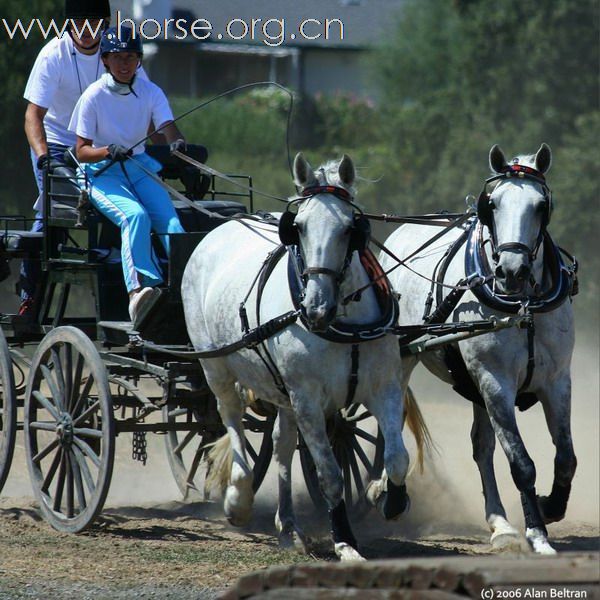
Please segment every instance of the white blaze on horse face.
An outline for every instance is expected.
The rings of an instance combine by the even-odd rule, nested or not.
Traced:
[[[306,269],[322,269],[327,272],[308,274],[305,296],[302,302],[311,328],[316,331],[324,331],[335,318],[339,296],[339,278],[342,274],[346,258],[352,225],[352,205],[329,194],[319,194],[301,204],[295,221],[300,240],[300,248]]]
[[[496,236],[497,248],[504,244],[517,243],[527,247],[533,252],[536,247],[542,224],[545,206],[544,192],[538,183],[527,179],[504,181],[497,185],[490,198],[493,208],[492,214]],[[496,269],[496,283],[501,293],[521,293],[528,282],[531,272],[531,258],[525,249],[508,249],[500,252]]]

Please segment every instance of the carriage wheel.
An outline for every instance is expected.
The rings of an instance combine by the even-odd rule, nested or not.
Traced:
[[[25,400],[25,420],[24,425],[27,460],[34,493],[39,503],[44,518],[58,531],[71,533],[80,532],[91,524],[102,509],[107,495],[112,474],[115,448],[115,428],[112,403],[106,369],[92,341],[81,331],[73,327],[57,327],[45,336],[33,356]]]
[[[12,460],[14,450],[17,425],[17,415],[16,396],[13,371],[12,362],[8,346],[3,332],[0,328],[0,491],[1,491],[8,475]]]
[[[366,426],[366,422],[372,415],[362,406],[355,404],[348,409],[344,409],[328,420],[327,431],[334,455],[342,471],[344,483],[344,500],[352,518],[359,519],[365,516],[371,507],[366,500],[365,491],[368,484],[371,480],[379,479],[382,475],[384,463],[384,444],[383,435],[378,427],[375,435]],[[326,509],[326,503],[321,492],[314,462],[309,450],[300,435],[299,451],[303,475],[312,501],[320,509]]]
[[[209,500],[210,492],[204,485],[207,473],[205,459],[209,449],[207,445],[212,444],[226,432],[222,427],[218,432],[169,431],[165,437],[168,460],[177,485],[181,492],[184,500]],[[266,474],[272,455],[273,448],[272,433],[276,412],[268,413],[247,411],[243,420],[246,432],[246,443],[247,455],[254,474],[253,492],[258,490]],[[181,408],[172,408],[165,406],[163,410],[163,419],[170,423],[202,423],[203,417],[197,409]]]

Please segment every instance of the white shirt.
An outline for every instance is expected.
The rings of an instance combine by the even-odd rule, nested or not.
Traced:
[[[92,55],[84,55],[76,49],[70,36],[66,33],[60,38],[54,38],[43,47],[38,56],[29,77],[23,97],[30,102],[47,109],[44,120],[47,142],[71,146],[76,142],[76,136],[68,129],[74,107],[82,94],[90,84],[96,81],[105,71],[99,52]],[[138,78],[148,78],[141,67],[138,73]]]
[[[146,79],[136,77],[133,87],[135,93],[123,95],[109,89],[111,74],[105,73],[99,80],[91,85],[83,94],[75,107],[69,126],[70,131],[83,138],[91,140],[94,148],[117,144],[129,148],[146,137],[151,121],[157,129],[174,118],[166,96],[158,86]],[[145,145],[141,143],[132,150],[135,155],[144,152]]]

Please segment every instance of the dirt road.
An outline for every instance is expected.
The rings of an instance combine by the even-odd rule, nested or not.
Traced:
[[[272,518],[275,512],[275,486],[272,473],[257,495],[255,519],[246,530],[234,530],[223,520],[220,503],[176,503],[179,496],[166,462],[161,438],[150,438],[149,464],[145,467],[130,460],[131,439],[124,435],[117,440],[118,456],[111,490],[101,523],[90,531],[76,536],[56,533],[40,519],[33,504],[20,437],[10,477],[0,499],[0,600],[16,598],[68,599],[73,598],[174,598],[183,599],[214,598],[243,574],[267,566],[317,560],[335,561],[328,539],[326,515],[317,513],[305,498],[298,468],[296,472],[296,495],[300,520],[313,541],[308,557],[278,550]],[[425,476],[414,474],[407,483],[412,500],[411,513],[396,523],[385,523],[374,513],[355,527],[365,557],[382,558],[488,554],[490,550],[483,514],[483,502],[477,470],[471,459],[469,436],[471,408],[447,387],[420,373],[414,386],[438,448],[428,460]],[[581,352],[577,358],[573,408],[573,436],[579,463],[566,520],[548,528],[556,550],[585,552],[599,550],[598,429],[598,350]],[[552,479],[553,448],[539,406],[518,417],[526,444],[538,468],[538,491],[548,493]],[[521,505],[502,452],[495,453],[498,479],[510,521],[522,528]]]

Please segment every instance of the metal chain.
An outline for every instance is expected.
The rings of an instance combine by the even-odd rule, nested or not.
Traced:
[[[132,448],[132,456],[133,460],[140,461],[145,467],[147,460],[147,446],[146,431],[133,431]]]

